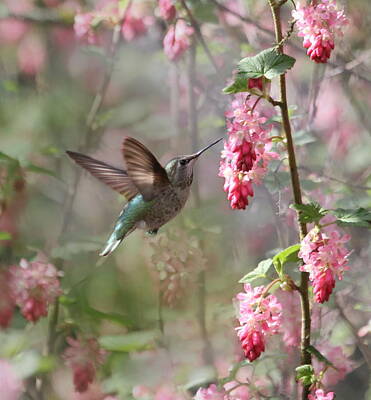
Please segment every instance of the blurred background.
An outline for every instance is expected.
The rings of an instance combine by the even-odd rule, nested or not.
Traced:
[[[99,41],[93,45],[76,39],[73,26],[75,13],[100,8],[99,1],[51,0],[2,0],[0,4],[0,259],[2,268],[19,263],[20,258],[31,259],[41,250],[64,274],[54,355],[44,356],[48,332],[47,317],[31,325],[16,311],[9,327],[0,332],[0,357],[12,361],[30,388],[39,374],[48,375],[47,399],[102,399],[110,393],[120,399],[138,398],[159,400],[185,398],[187,389],[227,376],[229,367],[243,359],[235,332],[235,312],[232,299],[243,289],[238,280],[265,258],[298,241],[294,211],[287,207],[293,202],[286,156],[280,148],[281,160],[273,162],[263,185],[255,187],[255,194],[245,211],[232,211],[223,191],[223,179],[218,177],[221,143],[204,154],[196,166],[192,195],[183,212],[152,237],[137,230],[109,257],[102,260],[98,256],[126,200],[79,168],[64,155],[66,150],[79,151],[121,168],[122,164],[121,144],[124,136],[131,136],[143,142],[163,163],[178,154],[188,154],[225,134],[225,114],[231,99],[220,90],[229,82],[239,59],[274,45],[270,12],[265,0],[191,0],[186,2],[199,26],[217,70],[197,38],[178,62],[170,62],[164,54],[162,42],[167,26],[159,15],[156,1],[134,1],[145,24],[130,37],[121,37],[114,47],[110,44],[112,29],[108,26],[99,27]],[[317,200],[325,208],[370,207],[371,59],[371,4],[366,0],[341,1],[351,22],[328,64],[313,64],[304,53],[301,39],[293,33],[286,51],[298,60],[288,76],[290,110],[305,200]],[[371,399],[369,385],[370,341],[370,242],[366,228],[346,228],[352,237],[349,247],[353,249],[349,270],[328,304],[313,309],[316,319],[312,340],[316,346],[330,349],[343,375],[328,383],[340,399]],[[262,358],[238,371],[254,383],[250,398],[295,399],[294,369],[298,361],[298,350],[283,343],[281,336],[273,340]],[[60,356],[66,346],[66,336],[94,336],[110,354],[87,393],[74,394],[71,372]],[[258,108],[273,125],[272,135],[280,134],[279,117],[271,106],[260,102]],[[298,329],[297,308],[285,310],[292,332]],[[284,6],[283,19],[289,22],[292,5]],[[273,81],[272,97],[277,97],[277,86]],[[177,12],[187,17],[180,3]]]

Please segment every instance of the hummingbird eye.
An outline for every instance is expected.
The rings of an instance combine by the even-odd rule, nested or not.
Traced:
[[[189,162],[188,161],[187,159],[182,159],[179,161],[180,165],[184,166],[185,165]]]

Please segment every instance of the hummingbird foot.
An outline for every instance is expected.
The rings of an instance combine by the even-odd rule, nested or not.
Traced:
[[[155,236],[158,232],[159,229],[158,228],[156,229],[150,230],[146,232],[148,235]]]

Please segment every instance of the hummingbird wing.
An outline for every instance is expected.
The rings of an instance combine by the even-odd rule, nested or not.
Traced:
[[[165,169],[161,165],[156,158],[145,146],[135,139],[131,137],[125,137],[123,143],[123,150],[124,165],[129,176],[142,195],[145,201],[149,201],[152,200],[156,192],[163,187],[170,185],[169,179]]]
[[[77,164],[84,168],[94,176],[104,183],[111,187],[114,190],[124,195],[127,199],[129,201],[139,193],[137,188],[124,170],[111,166],[103,162],[77,152],[67,151],[68,156],[72,158]]]

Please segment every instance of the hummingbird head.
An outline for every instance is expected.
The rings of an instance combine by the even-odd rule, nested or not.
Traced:
[[[192,183],[193,175],[193,167],[195,163],[200,155],[223,139],[224,138],[220,138],[197,152],[193,154],[189,155],[184,155],[176,157],[171,160],[166,164],[165,168],[168,174],[170,180],[173,184],[178,185],[189,185]]]

